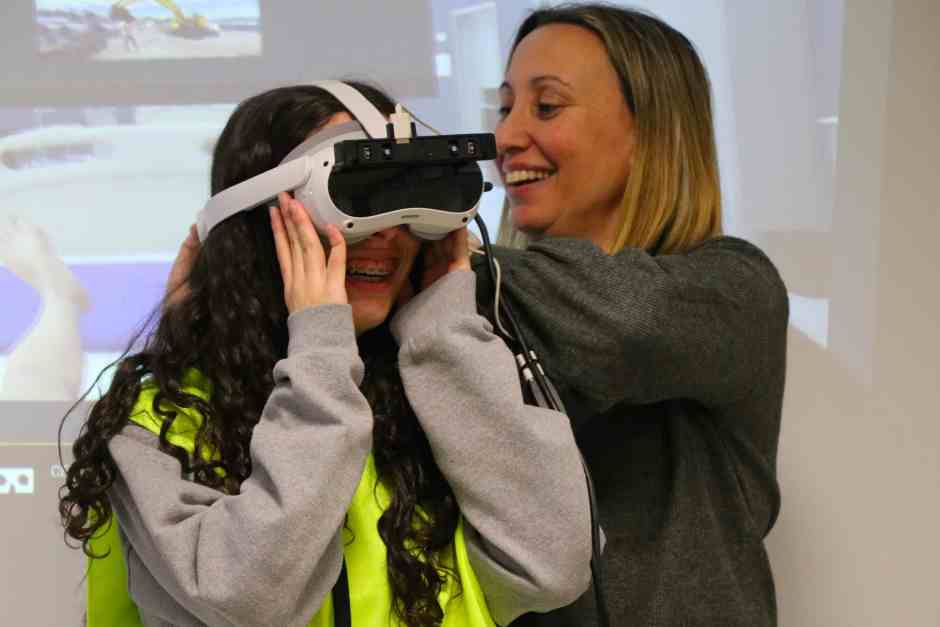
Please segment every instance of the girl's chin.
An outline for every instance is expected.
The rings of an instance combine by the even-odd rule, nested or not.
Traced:
[[[355,294],[349,292],[348,299],[353,311],[354,325],[358,333],[377,327],[385,321],[391,312],[393,303],[391,299],[357,298]]]
[[[353,320],[355,333],[357,337],[380,326],[385,321],[385,317],[371,316],[354,316]]]

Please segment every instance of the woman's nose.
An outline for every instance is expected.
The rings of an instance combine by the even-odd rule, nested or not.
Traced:
[[[497,154],[501,156],[506,153],[514,150],[518,151],[524,149],[528,140],[528,134],[526,133],[524,121],[522,119],[522,113],[511,109],[507,115],[498,123],[494,132],[497,150]]]

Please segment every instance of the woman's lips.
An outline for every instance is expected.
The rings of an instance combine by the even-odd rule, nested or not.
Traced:
[[[533,194],[538,192],[542,188],[552,181],[554,174],[545,178],[533,180],[521,183],[513,184],[505,184],[506,193],[513,199],[524,199]]]

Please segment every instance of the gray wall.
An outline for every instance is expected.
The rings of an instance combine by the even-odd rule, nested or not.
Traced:
[[[797,331],[791,331],[790,360],[780,459],[785,508],[769,542],[778,588],[782,626],[791,627],[835,626],[857,627],[897,625],[926,627],[940,625],[937,566],[940,561],[940,455],[940,419],[936,397],[940,376],[936,359],[940,342],[940,255],[936,243],[940,227],[940,193],[937,186],[940,143],[936,114],[940,111],[940,13],[936,0],[847,1],[845,7],[844,64],[839,112],[838,156],[831,254],[830,350],[824,350]]]

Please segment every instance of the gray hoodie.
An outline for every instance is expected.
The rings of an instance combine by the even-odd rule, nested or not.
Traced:
[[[252,472],[237,495],[227,495],[182,478],[178,460],[158,450],[157,436],[136,425],[129,425],[109,443],[119,473],[110,493],[124,541],[130,592],[147,626],[302,626],[314,615],[337,580],[342,558],[341,527],[372,444],[372,413],[359,388],[363,375],[349,305],[321,305],[290,315],[288,355],[274,367],[275,387],[254,430],[251,444]],[[469,556],[495,621],[504,625],[526,611],[542,612],[571,603],[589,586],[590,526],[585,480],[571,427],[566,415],[523,404],[513,356],[475,307],[475,277],[469,270],[447,274],[397,312],[390,326],[400,348],[399,363],[406,394],[430,442],[436,462],[452,488],[464,519]]]

